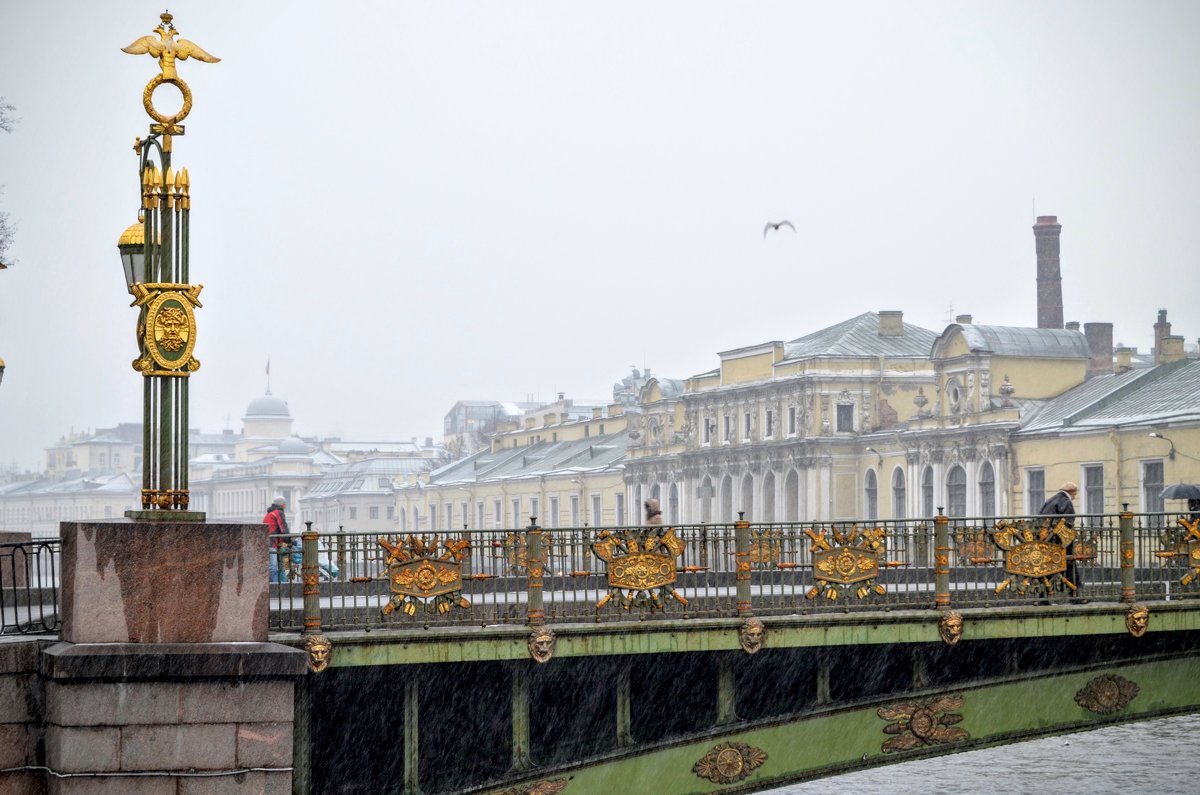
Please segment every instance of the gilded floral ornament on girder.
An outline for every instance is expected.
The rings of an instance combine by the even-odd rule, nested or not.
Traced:
[[[1137,684],[1118,675],[1105,674],[1091,680],[1074,695],[1076,703],[1094,713],[1104,715],[1118,711],[1126,707],[1138,694],[1140,689]]]
[[[711,748],[693,767],[693,771],[697,776],[719,784],[728,784],[737,782],[746,778],[766,761],[767,755],[764,750],[739,742],[726,742]]]
[[[954,710],[960,709],[966,701],[962,696],[942,696],[933,698],[901,703],[879,708],[876,713],[884,720],[893,721],[883,728],[884,733],[893,736],[882,744],[883,753],[951,743],[969,738],[969,732],[955,725],[963,720],[963,716]]]

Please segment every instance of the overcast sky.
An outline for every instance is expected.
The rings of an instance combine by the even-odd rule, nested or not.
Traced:
[[[901,309],[907,321],[939,331],[959,312],[988,324],[1036,326],[1033,213],[1060,217],[1065,319],[1114,322],[1114,340],[1148,350],[1159,307],[1190,344],[1200,335],[1200,3],[1192,2],[520,2],[454,3],[171,2],[179,32],[223,61],[177,65],[195,100],[174,157],[192,175],[192,280],[204,283],[196,353],[203,367],[192,379],[192,426],[237,429],[248,402],[265,391],[269,355],[272,393],[289,401],[298,433],[389,440],[441,435],[442,416],[458,399],[606,399],[632,364],[675,378],[712,369],[721,350],[797,337],[868,310]],[[119,50],[157,25],[160,3],[5,2],[0,7],[0,95],[16,106],[20,124],[0,141],[0,204],[19,224],[14,267],[0,274],[0,355],[9,365],[0,390],[0,464],[41,468],[44,448],[66,432],[141,420],[141,377],[132,370],[135,324],[114,244],[140,205],[133,140],[148,130],[140,96],[157,63]],[[787,218],[797,227],[763,238],[763,223]]]

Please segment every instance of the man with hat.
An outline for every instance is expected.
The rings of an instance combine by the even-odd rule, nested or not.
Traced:
[[[280,564],[281,558],[287,559],[290,542],[284,536],[289,532],[284,514],[286,502],[282,496],[276,496],[270,505],[262,523],[267,524],[270,543],[269,554],[269,582],[284,582],[286,578]]]
[[[1041,516],[1061,517],[1066,527],[1073,528],[1075,512],[1073,501],[1077,494],[1078,486],[1073,482],[1065,482],[1059,489],[1056,494],[1046,501],[1039,512]],[[1065,575],[1068,580],[1078,588],[1082,587],[1079,571],[1074,559],[1074,540],[1065,547],[1068,559]],[[1052,519],[1052,527],[1058,520]]]

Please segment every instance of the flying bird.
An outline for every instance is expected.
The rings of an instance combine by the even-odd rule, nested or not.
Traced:
[[[789,220],[784,220],[774,223],[768,221],[764,227],[763,234],[764,239],[765,239],[769,231],[778,231],[780,227],[785,226],[789,228],[794,232],[796,231],[794,226]]]

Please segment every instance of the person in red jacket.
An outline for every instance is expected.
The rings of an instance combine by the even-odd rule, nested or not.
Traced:
[[[269,554],[269,582],[285,582],[290,543],[287,538],[276,538],[276,536],[285,536],[289,532],[284,513],[286,502],[282,496],[276,496],[264,517],[263,523],[267,526],[270,543]],[[281,560],[285,561],[285,565],[281,566]]]

